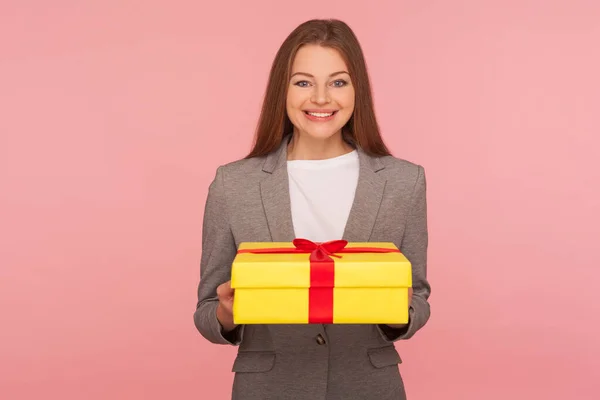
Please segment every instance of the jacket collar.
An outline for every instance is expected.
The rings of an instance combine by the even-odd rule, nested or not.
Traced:
[[[287,242],[295,238],[291,213],[291,207],[287,169],[287,146],[292,135],[286,135],[277,149],[265,157],[262,169],[267,175],[260,183],[260,191],[272,241],[277,242]],[[357,151],[359,158],[359,179],[349,217],[347,221],[342,239],[352,242],[369,242],[382,200],[386,182],[385,178],[378,172],[384,169],[384,165],[379,158],[370,156],[357,146]]]

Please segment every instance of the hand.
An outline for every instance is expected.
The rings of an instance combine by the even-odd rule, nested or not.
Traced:
[[[231,286],[231,281],[227,281],[217,287],[217,294],[219,302],[217,309],[217,318],[223,329],[226,332],[232,331],[236,326],[233,321],[233,312],[234,290]]]

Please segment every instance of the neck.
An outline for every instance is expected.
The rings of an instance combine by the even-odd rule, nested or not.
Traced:
[[[294,131],[293,135],[288,145],[287,152],[287,160],[318,160],[332,158],[346,154],[353,150],[352,146],[343,140],[341,132],[339,132],[326,139],[321,139],[313,138],[307,135]]]

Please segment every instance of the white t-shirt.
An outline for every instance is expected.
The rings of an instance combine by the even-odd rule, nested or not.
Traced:
[[[287,161],[291,202],[291,210],[295,236],[317,242],[342,239],[347,220],[353,203],[359,175],[359,162],[357,150],[337,157],[321,160],[293,160]]]

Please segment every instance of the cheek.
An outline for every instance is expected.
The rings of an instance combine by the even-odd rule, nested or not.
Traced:
[[[354,109],[355,99],[355,94],[353,90],[347,90],[340,96],[339,100],[339,104],[343,106],[345,108],[352,110]]]
[[[303,100],[301,95],[295,90],[292,89],[294,88],[290,88],[287,97],[287,107],[289,111],[293,111],[298,109],[302,104]]]

